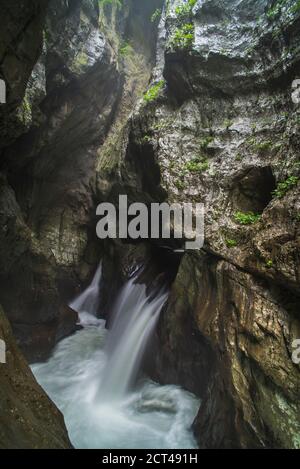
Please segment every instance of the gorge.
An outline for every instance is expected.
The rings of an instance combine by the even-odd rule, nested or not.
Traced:
[[[6,83],[6,103],[0,103],[0,339],[6,343],[6,364],[0,364],[0,448],[130,448],[300,448],[300,366],[293,359],[293,343],[300,338],[300,213],[299,190],[300,108],[294,93],[300,74],[300,9],[299,0],[0,0],[1,14],[0,47],[0,79]],[[117,206],[120,195],[126,195],[129,203],[182,203],[205,204],[205,241],[202,249],[186,251],[181,239],[98,239],[96,209],[102,202]]]

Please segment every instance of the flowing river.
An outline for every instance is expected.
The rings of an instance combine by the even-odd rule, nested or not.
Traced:
[[[105,322],[96,318],[95,313],[98,307],[101,266],[97,270],[92,283],[83,294],[72,303],[71,307],[78,311],[83,329],[59,343],[48,363],[33,365],[32,369],[38,381],[63,413],[70,438],[75,448],[108,449],[136,449],[140,448],[153,449],[197,448],[191,427],[200,404],[196,397],[177,386],[172,385],[162,386],[139,374],[143,356],[158,320],[161,309],[167,298],[167,292],[163,290],[153,298],[148,299],[144,285],[136,284],[134,277],[124,286],[120,293],[113,310],[111,327],[108,332],[105,328]]]

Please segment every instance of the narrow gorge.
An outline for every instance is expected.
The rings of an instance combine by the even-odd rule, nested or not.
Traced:
[[[0,84],[6,88],[0,107],[0,343],[5,344],[5,360],[0,361],[0,449],[88,448],[235,449],[277,448],[300,449],[300,198],[300,2],[291,0],[0,0]],[[96,232],[98,204],[107,203],[118,206],[120,195],[127,195],[128,204],[204,204],[204,246],[199,250],[186,249],[185,240],[173,236],[153,239],[99,239]]]

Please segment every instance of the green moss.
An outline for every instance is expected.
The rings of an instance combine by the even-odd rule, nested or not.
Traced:
[[[266,267],[268,268],[272,268],[274,263],[272,263],[274,262],[270,259],[266,261]]]
[[[178,180],[174,182],[175,187],[179,190],[184,190],[185,186],[184,182],[182,180]]]
[[[133,49],[132,45],[129,42],[125,41],[121,44],[121,45],[119,49],[119,55],[124,58],[127,57],[131,56],[133,53]]]
[[[203,172],[209,169],[209,164],[208,160],[204,157],[203,156],[199,156],[192,159],[192,160],[188,162],[184,165],[184,169],[190,172],[195,173]]]
[[[249,225],[254,224],[260,220],[261,216],[261,215],[253,213],[254,212],[239,212],[241,211],[234,213],[234,217],[235,221],[241,225]]]
[[[233,239],[226,239],[225,241],[226,245],[228,248],[232,248],[237,246],[237,241]]]
[[[212,143],[214,141],[214,137],[212,136],[208,136],[200,140],[200,148],[203,150],[207,150],[208,147],[210,143]]]
[[[25,96],[19,109],[19,115],[22,122],[25,126],[31,124],[32,116],[32,112],[31,105],[26,95]]]
[[[297,185],[299,181],[299,177],[295,176],[289,176],[286,180],[279,183],[278,184],[276,188],[272,193],[272,194],[275,198],[279,198],[279,199],[284,197],[288,191]]]
[[[152,102],[156,100],[165,86],[166,83],[165,80],[162,80],[157,83],[151,86],[144,95],[143,98],[146,103]]]
[[[192,23],[187,23],[182,26],[177,28],[173,34],[171,38],[169,43],[170,47],[176,50],[187,50],[192,49],[194,42],[195,31],[194,24]]]

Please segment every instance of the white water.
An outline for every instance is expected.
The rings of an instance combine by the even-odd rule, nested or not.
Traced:
[[[199,400],[189,393],[176,386],[161,386],[142,376],[136,381],[145,349],[151,337],[167,295],[163,290],[151,302],[147,299],[145,287],[134,283],[134,278],[122,289],[113,311],[112,329],[108,332],[105,328],[105,322],[96,318],[92,313],[96,311],[99,299],[99,285],[102,271],[100,266],[91,285],[72,305],[74,309],[79,306],[80,317],[83,329],[60,343],[48,363],[35,365],[32,368],[37,379],[64,414],[71,441],[76,448],[104,448],[109,449],[142,448],[169,449],[182,448],[195,448],[196,444],[190,427],[199,407]]]

